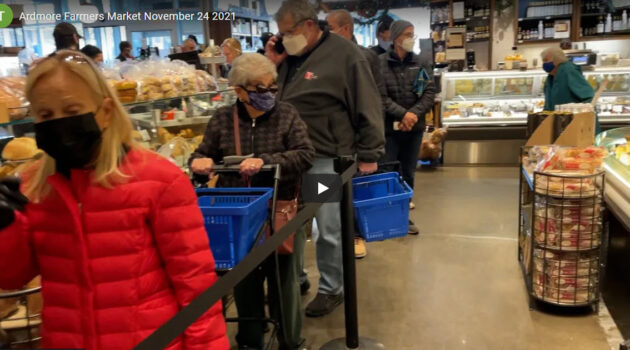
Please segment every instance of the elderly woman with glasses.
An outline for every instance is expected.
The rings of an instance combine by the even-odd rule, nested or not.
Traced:
[[[18,179],[4,179],[0,184],[0,289],[18,289],[37,275],[41,275],[44,306],[42,313],[42,339],[44,348],[131,349],[152,333],[216,281],[213,258],[194,191],[187,176],[168,160],[143,149],[133,141],[131,124],[127,114],[93,61],[79,52],[62,50],[39,62],[29,73],[26,84],[26,95],[31,104],[37,145],[46,153],[23,174],[24,180],[21,189]],[[167,349],[229,349],[220,303],[216,304],[167,347]]]
[[[279,186],[278,200],[292,200],[296,197],[301,176],[311,167],[315,152],[308,136],[306,124],[301,120],[296,109],[292,105],[276,101],[276,67],[267,57],[254,53],[246,53],[234,60],[229,76],[230,83],[234,88],[239,100],[234,105],[220,109],[209,123],[202,143],[191,157],[190,163],[193,173],[203,176],[210,175],[215,164],[222,162],[223,157],[236,155],[235,135],[240,135],[241,154],[250,156],[240,163],[240,173],[232,176],[222,173],[217,183],[218,187],[272,187],[272,174],[262,173],[257,175],[264,164],[280,164],[282,176]],[[304,246],[304,232],[298,231],[295,236],[293,254],[278,256],[279,265],[275,267],[275,259],[270,259],[238,285],[234,295],[239,317],[263,319],[265,314],[263,282],[268,277],[269,297],[271,317],[280,323],[279,341],[281,349],[296,349],[302,344],[300,294],[298,278]],[[237,341],[241,349],[262,349],[265,325],[259,322],[240,322]],[[280,273],[280,294],[275,277],[276,267]],[[282,308],[277,304],[278,295],[282,296]]]

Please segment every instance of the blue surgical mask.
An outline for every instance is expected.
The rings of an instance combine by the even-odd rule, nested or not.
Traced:
[[[267,112],[271,110],[275,106],[275,102],[276,94],[270,91],[262,93],[256,92],[249,92],[248,90],[249,103],[253,108],[260,111]]]
[[[389,41],[385,41],[381,39],[378,39],[378,44],[382,49],[387,50],[388,50],[391,45],[391,42]]]
[[[545,72],[550,73],[554,70],[555,66],[554,62],[547,62],[543,63],[542,67]]]

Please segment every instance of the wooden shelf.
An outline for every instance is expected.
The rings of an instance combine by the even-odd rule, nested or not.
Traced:
[[[522,40],[518,41],[517,39],[516,45],[520,45],[537,44],[554,43],[558,43],[566,39],[542,39],[538,40]]]
[[[622,33],[624,34],[609,34],[590,36],[583,36],[578,39],[581,41],[588,41],[609,40],[625,40],[630,39],[630,32],[626,31]]]
[[[583,13],[579,16],[584,17],[597,17],[601,16],[605,17],[608,13]]]
[[[530,21],[534,20],[537,21],[542,20],[561,19],[570,19],[574,15],[570,14],[565,14],[567,15],[556,15],[544,16],[532,17],[518,18],[519,23],[520,22],[525,21]]]
[[[466,42],[469,43],[475,43],[484,42],[488,42],[491,40],[488,38],[485,38],[481,39],[472,39]]]

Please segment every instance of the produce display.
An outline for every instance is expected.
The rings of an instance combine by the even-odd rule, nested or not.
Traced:
[[[9,109],[9,114],[12,119],[20,119],[26,117],[29,109],[20,107],[27,106],[27,101],[25,95],[25,87],[26,77],[22,76],[16,76],[14,77],[0,77],[0,101],[6,103]]]

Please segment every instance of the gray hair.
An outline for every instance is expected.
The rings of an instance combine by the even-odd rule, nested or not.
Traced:
[[[331,12],[330,13],[328,17],[329,18],[334,18],[335,22],[340,26],[350,25],[350,32],[353,33],[354,31],[354,22],[353,18],[350,13],[350,12],[344,9],[339,9],[341,10],[335,10]]]
[[[313,5],[311,5],[308,1],[304,0],[285,0],[278,11],[274,16],[276,21],[278,22],[284,19],[286,15],[291,15],[296,24],[302,21],[310,19],[317,21],[317,12]]]
[[[566,55],[562,49],[558,47],[554,46],[546,49],[541,53],[541,58],[544,58],[543,59],[548,55],[550,55],[552,60],[555,64],[560,64],[568,61],[568,59]]]
[[[256,53],[245,53],[236,58],[232,63],[232,67],[228,76],[231,86],[247,86],[253,80],[267,74],[271,74],[275,80],[277,76],[276,66],[270,59],[263,55]]]

